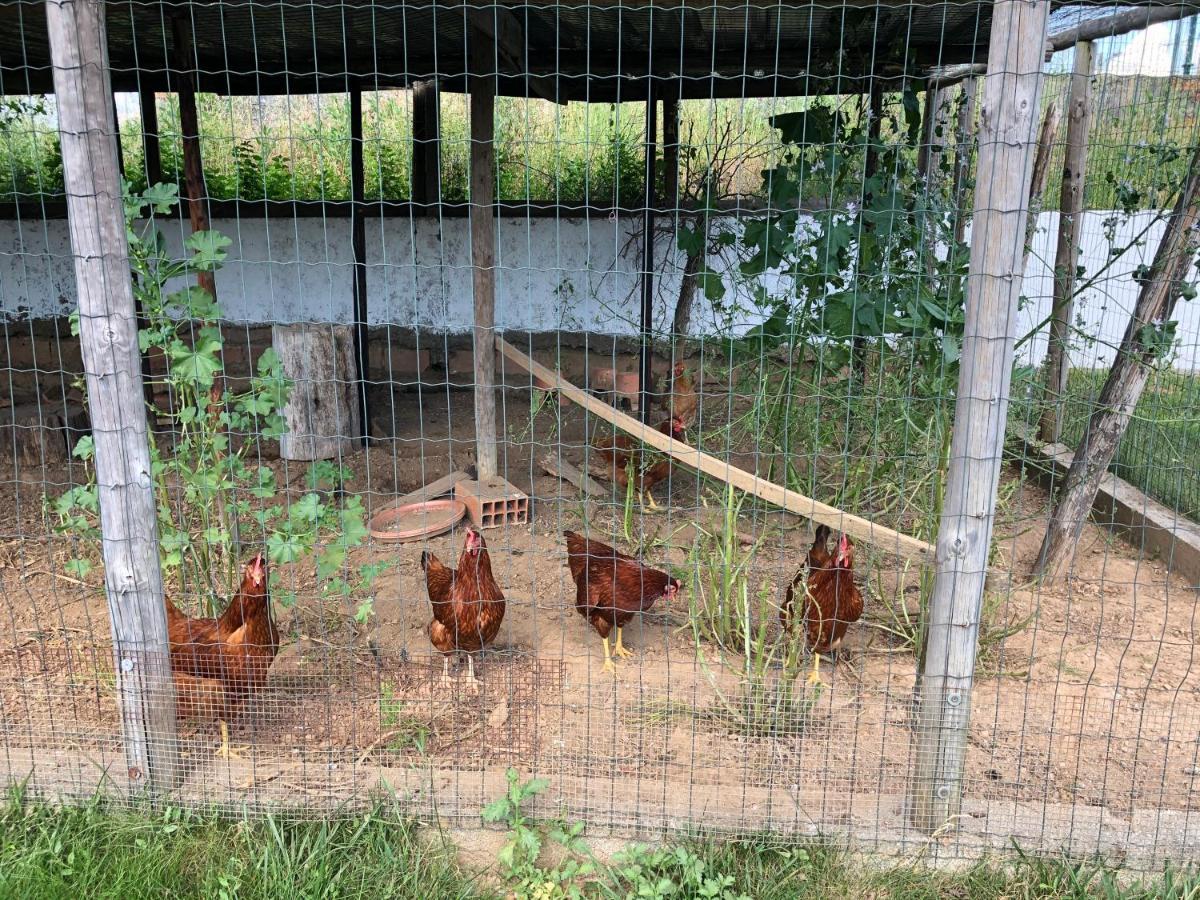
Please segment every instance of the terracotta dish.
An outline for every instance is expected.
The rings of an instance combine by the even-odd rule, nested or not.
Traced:
[[[466,515],[466,506],[462,501],[451,499],[439,499],[385,507],[374,514],[369,523],[371,538],[381,542],[405,542],[430,537],[448,531]]]

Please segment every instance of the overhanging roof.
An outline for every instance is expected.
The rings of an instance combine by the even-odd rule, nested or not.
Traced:
[[[481,13],[497,49],[498,93],[564,100],[612,101],[644,98],[649,78],[671,84],[666,90],[688,98],[788,95],[862,91],[862,78],[927,72],[986,60],[992,1],[907,3],[851,1],[840,3],[687,0],[663,3],[615,2],[470,5],[459,2],[402,2],[362,0],[218,0],[214,2],[109,0],[107,10],[110,61],[115,90],[174,90],[182,67],[196,70],[199,90],[236,95],[330,92],[403,86],[436,77],[446,90],[465,90],[473,10]],[[52,86],[43,0],[10,0],[0,5],[0,93],[48,93]],[[194,53],[175,47],[176,28],[193,37]]]

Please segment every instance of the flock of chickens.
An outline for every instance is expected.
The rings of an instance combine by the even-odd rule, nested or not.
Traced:
[[[272,620],[269,597],[267,563],[261,553],[245,566],[240,589],[219,618],[190,618],[166,601],[171,668],[176,682],[179,713],[188,716],[210,715],[218,719],[222,741],[217,755],[230,759],[243,751],[230,747],[227,719],[264,686],[269,668],[279,648],[279,633]],[[456,568],[448,568],[431,553],[423,551],[420,560],[433,615],[428,631],[432,645],[443,654],[443,679],[449,680],[450,657],[462,652],[467,657],[470,688],[477,690],[473,656],[493,644],[507,609],[504,594],[494,578],[485,538],[468,526]],[[660,597],[669,602],[681,591],[681,581],[605,544],[565,530],[568,569],[576,586],[576,609],[603,639],[604,671],[616,674],[614,659],[633,655],[622,640],[623,629],[637,614],[649,610]],[[814,663],[810,683],[818,680],[820,653],[836,653],[849,626],[863,614],[863,598],[853,580],[854,542],[844,533],[835,537],[827,525],[819,525],[806,561],[788,587],[780,614],[783,627],[791,632],[796,622],[796,596],[802,594],[801,620]],[[623,436],[594,448],[608,463],[614,480],[626,487],[633,478],[640,494],[648,496],[653,483],[670,475],[670,460],[645,466],[635,442]],[[679,438],[695,413],[695,393],[682,365],[674,371],[672,415],[658,429]]]

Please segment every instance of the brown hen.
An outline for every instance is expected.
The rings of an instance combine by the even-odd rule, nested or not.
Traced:
[[[593,451],[602,462],[601,473],[623,490],[627,489],[631,477],[635,478],[635,485],[639,498],[652,509],[659,509],[650,491],[658,483],[666,479],[673,469],[670,458],[663,459],[646,467],[646,455],[637,439],[627,434],[618,434],[610,438],[602,438],[593,443]],[[684,427],[681,419],[675,417],[659,423],[655,430],[681,441],[684,436]]]
[[[680,590],[680,582],[666,573],[647,567],[637,560],[602,543],[587,539],[572,531],[564,531],[568,553],[568,565],[577,588],[576,609],[593,627],[602,638],[605,658],[604,670],[616,674],[612,656],[625,657],[633,655],[622,643],[622,630],[637,613],[649,610],[660,596],[670,602]],[[615,649],[610,650],[609,636],[614,626],[617,632]]]
[[[864,608],[862,595],[854,582],[853,569],[855,550],[853,541],[844,533],[839,535],[835,549],[831,554],[828,546],[832,531],[827,525],[817,526],[814,543],[809,552],[805,568],[797,574],[788,588],[781,612],[781,619],[785,628],[791,630],[793,623],[795,590],[799,586],[804,592],[803,620],[805,625],[807,642],[813,654],[813,670],[809,677],[811,684],[819,680],[820,654],[838,651],[849,625],[860,619]]]
[[[483,649],[493,641],[503,620],[506,606],[504,595],[494,579],[485,540],[475,528],[467,528],[457,569],[446,568],[433,554],[426,551],[421,554],[421,566],[425,573],[433,615],[429,628],[429,636],[434,646],[444,654],[443,679],[449,681],[449,657],[458,651],[467,654],[470,683],[476,686],[473,654]]]
[[[216,753],[226,759],[240,756],[243,750],[230,747],[227,719],[236,713],[245,701],[264,686],[270,666],[279,649],[279,633],[272,619],[266,562],[261,552],[245,566],[239,591],[218,618],[191,618],[182,613],[169,599],[165,599],[171,666],[177,689],[177,704],[182,715],[217,714],[223,743]]]

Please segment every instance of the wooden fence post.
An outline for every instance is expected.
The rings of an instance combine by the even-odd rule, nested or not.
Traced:
[[[927,620],[928,637],[914,735],[915,765],[910,787],[910,810],[915,826],[931,832],[954,820],[960,808],[978,630],[1004,442],[1022,272],[1023,251],[1049,7],[1049,0],[995,0],[981,122],[964,334],[949,467],[937,545],[936,577]]]
[[[175,697],[171,675],[148,440],[124,214],[118,171],[103,3],[98,0],[47,0],[46,8],[79,307],[81,342],[95,451],[107,599],[111,622],[128,781],[131,790],[167,791],[177,786],[181,772],[177,741]]]
[[[1046,365],[1046,406],[1040,419],[1040,437],[1046,443],[1057,443],[1061,435],[1063,406],[1069,373],[1069,337],[1074,305],[1073,296],[1083,222],[1087,148],[1090,119],[1090,87],[1092,63],[1092,43],[1083,42],[1076,45],[1074,64],[1069,93],[1065,159],[1063,168],[1054,274],[1054,286]]]
[[[492,24],[478,22],[478,18],[493,16],[492,10],[484,9],[473,12],[473,26],[470,30],[470,51],[472,75],[470,82],[470,123],[471,145],[470,180],[470,213],[474,300],[474,384],[477,477],[482,481],[492,477],[498,472],[496,425],[494,318],[495,314],[495,241],[496,233],[494,127],[496,55]]]

